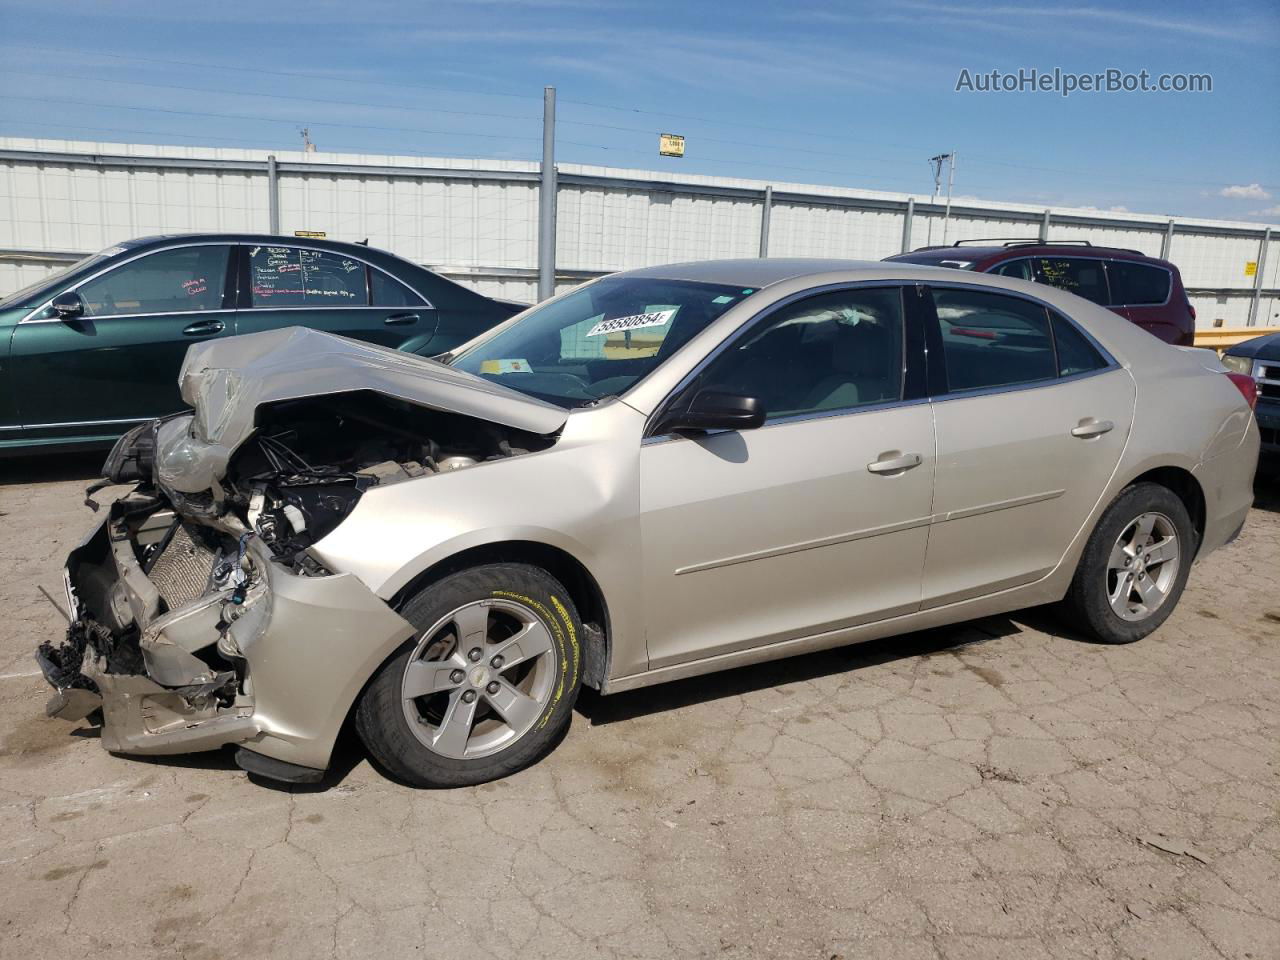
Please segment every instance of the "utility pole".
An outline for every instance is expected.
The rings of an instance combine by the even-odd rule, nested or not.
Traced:
[[[304,146],[304,153],[312,153],[316,152],[316,146],[311,140],[309,134],[309,127],[303,127],[300,131]]]
[[[954,152],[938,154],[927,161],[932,165],[934,176],[934,187],[932,197],[932,205],[936,206],[941,187],[942,162],[947,161],[949,165],[949,176],[946,205],[946,211],[944,215],[943,240],[944,245],[946,241],[946,233],[949,220],[952,190],[954,181],[954,172],[955,156]],[[932,216],[928,221],[927,244],[931,246],[932,226]]]
[[[543,147],[539,199],[538,283],[537,288],[538,301],[543,301],[555,295],[556,194],[557,188],[554,160],[555,134],[555,108],[556,92],[554,87],[548,86],[544,88],[544,108]]]

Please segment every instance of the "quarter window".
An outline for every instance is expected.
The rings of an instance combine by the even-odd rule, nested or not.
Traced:
[[[1052,329],[1056,348],[1059,376],[1069,376],[1101,369],[1107,365],[1107,360],[1070,321],[1055,312],[1051,312]]]
[[[78,287],[77,291],[85,304],[86,314],[93,317],[139,314],[158,314],[221,309],[230,246],[202,245],[160,251],[121,266]]]
[[[374,306],[396,307],[407,306],[423,306],[425,301],[403,284],[377,269],[369,268],[371,301]]]
[[[1167,270],[1145,264],[1126,261],[1109,261],[1108,270],[1112,292],[1112,303],[1116,305],[1157,305],[1166,303],[1170,293],[1171,275]]]
[[[810,298],[780,309],[717,357],[699,379],[699,389],[724,391],[760,398],[769,419],[813,412],[832,411],[901,399],[903,376],[903,316],[901,292],[898,288],[875,288],[834,292]]]
[[[941,333],[948,387],[952,392],[1053,379],[1058,373],[1047,310],[1031,302],[998,294],[966,290],[934,289],[933,296]]]
[[[1035,281],[1062,289],[1101,305],[1107,305],[1109,301],[1107,283],[1102,260],[1095,260],[1071,258],[1037,258],[1034,262]]]
[[[252,306],[260,308],[285,307],[336,307],[367,306],[369,302],[366,271],[363,262],[333,252],[280,246],[258,246],[249,248]]]

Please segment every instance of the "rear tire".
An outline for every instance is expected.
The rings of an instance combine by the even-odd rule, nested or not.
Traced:
[[[457,572],[425,587],[406,602],[400,613],[419,630],[377,670],[361,697],[354,717],[357,731],[373,758],[394,776],[416,787],[454,787],[478,784],[510,775],[542,757],[567,729],[580,687],[582,668],[582,623],[565,587],[541,568],[519,563],[497,563]]]
[[[1183,591],[1197,546],[1195,530],[1182,500],[1166,487],[1145,481],[1124,489],[1103,513],[1084,550],[1071,585],[1062,606],[1070,621],[1099,641],[1114,644],[1132,643],[1152,633],[1171,615]]]

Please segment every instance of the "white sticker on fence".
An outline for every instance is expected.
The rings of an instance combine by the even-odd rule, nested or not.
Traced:
[[[675,314],[678,308],[601,320],[587,332],[586,337],[598,336],[641,328],[665,326]]]

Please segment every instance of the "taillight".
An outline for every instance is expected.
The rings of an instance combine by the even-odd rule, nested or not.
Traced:
[[[1245,374],[1227,371],[1226,376],[1237,387],[1251,409],[1255,409],[1258,395],[1258,386],[1252,377]]]

